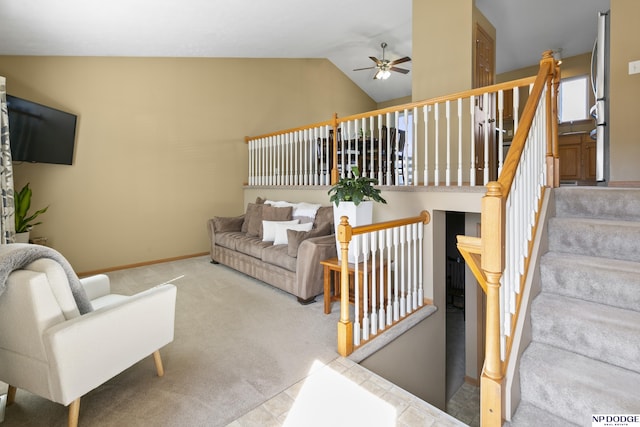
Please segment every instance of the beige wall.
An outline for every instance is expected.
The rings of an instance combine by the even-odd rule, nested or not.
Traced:
[[[640,134],[639,127],[640,109],[637,104],[640,97],[640,74],[628,75],[628,65],[630,61],[640,60],[640,27],[637,20],[640,15],[640,3],[636,0],[611,0],[610,69],[610,147],[611,185],[627,185],[640,186]]]
[[[413,32],[412,61],[412,100],[417,101],[469,89],[472,87],[472,72],[473,0],[439,1],[426,1],[414,0],[412,23]]]
[[[335,111],[341,116],[375,109],[377,105],[328,60],[124,58],[0,57],[0,75],[7,76],[7,93],[79,114],[75,156],[73,166],[38,164],[14,164],[15,187],[31,181],[34,207],[51,206],[32,235],[47,237],[51,245],[66,256],[77,271],[84,272],[204,252],[208,250],[205,221],[215,214],[236,214],[243,209],[242,185],[247,179],[247,152],[243,137],[329,119]]]

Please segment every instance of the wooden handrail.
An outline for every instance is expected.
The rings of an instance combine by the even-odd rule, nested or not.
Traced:
[[[411,109],[428,105],[433,105],[449,101],[453,101],[462,98],[468,98],[472,96],[479,96],[488,93],[497,92],[500,90],[507,90],[531,84],[535,82],[537,76],[532,76],[511,81],[458,92],[453,94],[446,95],[400,105],[352,115],[339,118],[338,121],[341,122],[374,116],[383,114]]]
[[[547,124],[544,135],[547,141],[545,158],[547,173],[547,186],[558,186],[557,107],[557,95],[559,68],[550,50],[543,54],[533,87],[524,109],[523,114],[498,180],[487,184],[487,192],[482,201],[481,216],[482,238],[458,236],[458,248],[486,295],[486,326],[485,361],[481,379],[481,426],[491,427],[502,425],[503,380],[507,365],[501,359],[501,346],[500,323],[501,314],[500,293],[501,280],[505,267],[506,215],[506,205],[542,96],[546,94],[544,102]],[[520,299],[516,305],[516,315],[510,320],[514,326],[520,310]],[[528,254],[524,262],[528,265],[533,242],[529,242]],[[521,291],[527,275],[522,275],[519,286]],[[510,350],[513,340],[507,339],[506,352]],[[537,228],[537,217],[533,232]]]
[[[252,140],[264,138],[286,134],[298,131],[324,126],[333,126],[335,119],[331,119],[329,120],[323,121],[311,124],[278,131],[260,135],[254,136],[245,136],[245,144]]]
[[[430,221],[430,215],[428,211],[424,210],[417,216],[400,219],[354,227],[352,227],[351,232],[352,236],[381,230],[391,228],[407,225],[420,222],[427,225]],[[342,216],[341,219],[345,218],[349,218]]]
[[[535,79],[534,87],[525,106],[519,126],[515,134],[510,148],[504,163],[503,168],[498,181],[504,190],[503,198],[508,197],[514,177],[532,125],[537,106],[547,82],[549,78],[555,71],[555,62],[553,58],[552,51],[545,51],[540,64],[540,68],[538,74]]]

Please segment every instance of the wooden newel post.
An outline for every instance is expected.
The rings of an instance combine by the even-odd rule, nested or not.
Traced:
[[[341,248],[341,267],[340,290],[340,319],[338,323],[338,353],[343,356],[347,356],[353,352],[353,325],[349,318],[349,283],[348,260],[348,249],[352,234],[352,227],[349,225],[347,216],[342,216],[338,229],[338,238]]]
[[[482,201],[482,246],[481,265],[486,278],[486,305],[486,327],[485,360],[481,383],[481,426],[502,426],[502,365],[500,355],[500,280],[504,266],[504,256],[505,240],[504,236],[505,210],[502,187],[498,182],[489,182],[487,192]]]

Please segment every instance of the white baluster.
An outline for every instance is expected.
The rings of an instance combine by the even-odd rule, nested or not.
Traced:
[[[380,330],[384,330],[386,326],[385,321],[386,321],[385,302],[385,294],[386,290],[385,285],[385,262],[384,257],[385,239],[385,235],[386,235],[384,230],[379,230],[378,233],[379,237],[378,241],[379,243],[378,247],[380,256],[379,263],[379,271],[377,275],[378,279],[379,297],[380,304],[379,305],[378,315],[379,321],[378,320]]]
[[[428,186],[429,179],[428,160],[428,141],[429,129],[428,124],[429,120],[428,113],[431,107],[428,105],[423,106],[423,110],[424,128],[425,128],[424,135],[424,170],[423,177],[425,186]]]
[[[404,108],[404,119],[405,139],[405,143],[403,149],[402,163],[403,165],[403,184],[408,186],[409,182],[408,159],[409,158],[408,153],[412,152],[412,140],[408,136],[409,125],[408,122],[408,110]]]
[[[504,119],[503,121],[504,102],[503,97],[504,95],[502,90],[499,90],[498,93],[498,147],[498,178],[502,170],[503,164],[504,155],[503,151],[504,139]]]
[[[386,126],[386,144],[387,142],[386,151],[386,163],[387,167],[386,176],[386,184],[391,186],[392,182],[392,177],[391,173],[394,168],[391,167],[392,163],[391,153],[392,141],[390,140],[391,124],[391,114],[386,112],[386,118],[385,122]]]
[[[392,266],[393,268],[392,259],[393,231],[390,227],[385,231],[386,237],[387,261],[387,273],[386,277],[387,285],[387,306],[386,310],[387,318],[386,324],[391,325],[393,321],[393,308],[392,303],[394,299],[394,294],[392,290]]]
[[[419,306],[424,306],[424,291],[423,274],[424,276],[423,265],[424,261],[423,254],[423,242],[424,226],[421,222],[418,225],[418,259],[420,262],[418,263],[419,267],[418,276],[418,302]]]
[[[395,133],[395,142],[394,140],[395,147],[394,154],[395,152],[394,158],[395,184],[396,186],[399,185],[399,180],[400,176],[398,171],[399,167],[399,160],[398,156],[399,148],[399,140],[400,136],[399,125],[399,112],[395,111],[394,121]]]
[[[378,141],[377,145],[378,159],[378,173],[377,177],[379,185],[385,185],[384,179],[383,170],[383,157],[382,159],[383,148],[382,144],[383,138],[383,134],[382,125],[383,127],[382,118],[383,117],[380,113],[377,117],[378,133]]]
[[[394,274],[394,301],[393,305],[394,321],[398,321],[400,318],[399,304],[400,292],[400,279],[399,270],[400,266],[399,259],[399,231],[398,227],[393,227],[393,242],[395,255],[393,264]]]
[[[439,147],[440,143],[439,138],[439,105],[437,102],[434,107],[434,124],[435,130],[434,153],[434,186],[439,186]]]
[[[483,106],[485,110],[484,119],[484,166],[484,185],[486,186],[489,181],[489,122],[490,118],[489,105],[489,94],[485,92],[483,95]]]
[[[518,128],[519,122],[519,92],[520,94],[519,88],[514,88],[513,91],[513,117],[514,121],[513,128],[514,136]]]
[[[413,185],[416,186],[419,184],[418,175],[418,160],[419,156],[418,133],[418,108],[414,106],[413,113],[413,122],[412,143],[412,147],[411,156],[407,158],[411,160],[411,170],[413,174]]]
[[[374,170],[375,164],[374,133],[374,120],[373,116],[369,118],[369,133],[370,137],[369,148],[369,157],[370,161],[369,170],[369,177],[374,179],[376,175]],[[367,140],[363,137],[363,143]],[[366,161],[366,156],[362,159]]]
[[[471,160],[470,173],[470,186],[476,186],[476,165],[475,142],[475,96],[471,96],[470,99],[470,140],[471,138],[470,145]]]
[[[370,235],[371,241],[368,247],[371,252],[371,277],[368,279],[371,284],[371,293],[370,297],[371,303],[371,332],[374,336],[378,331],[378,317],[376,312],[377,310],[377,291],[376,268],[377,232],[372,232]],[[366,250],[364,254],[365,264],[365,274],[368,274],[369,270],[366,266],[367,258]]]
[[[448,99],[445,104],[446,131],[446,159],[445,180],[445,184],[447,187],[450,186],[450,168],[451,146],[450,148],[451,143],[450,108],[450,102]]]
[[[463,175],[462,172],[463,165],[462,162],[462,98],[458,98],[457,102],[458,106],[458,157],[457,174],[457,178],[458,186],[462,186]]]
[[[353,329],[354,333],[354,345],[356,346],[361,343],[361,321],[357,307],[359,306],[360,297],[359,292],[359,284],[358,263],[356,263],[354,270],[354,296],[355,316]],[[353,236],[350,245],[353,245],[353,250],[355,254],[358,254],[360,236]],[[367,325],[363,325],[364,335],[363,339],[368,339],[368,332]],[[349,289],[349,284],[341,284],[341,296],[345,289],[345,285],[347,290]]]
[[[364,257],[363,266],[362,295],[362,303],[356,301],[355,310],[358,313],[362,305],[363,319],[363,339],[365,340],[369,339],[371,328],[368,307],[369,303],[368,286],[368,272],[367,257]],[[368,245],[367,233],[362,235],[361,234],[363,252],[355,252],[356,256],[355,262],[356,278],[358,275],[358,268],[359,266],[358,259],[361,253],[364,254]],[[359,287],[357,280],[355,287]]]
[[[405,317],[407,312],[406,309],[406,295],[407,291],[406,282],[406,273],[405,252],[405,248],[406,238],[405,229],[402,225],[399,230],[400,236],[400,248],[401,282],[400,287],[401,291],[400,304],[400,316]]]

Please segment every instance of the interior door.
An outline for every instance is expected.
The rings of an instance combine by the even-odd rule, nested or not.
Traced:
[[[486,165],[488,165],[488,172],[489,181],[497,179],[497,152],[495,128],[495,96],[491,95],[486,98],[478,96],[475,100],[475,122],[474,127],[475,131],[476,179],[476,185],[483,185]],[[495,41],[477,24],[475,34],[476,52],[474,70],[474,88],[482,87],[494,84]]]

